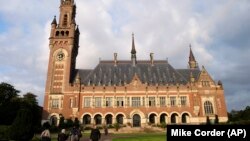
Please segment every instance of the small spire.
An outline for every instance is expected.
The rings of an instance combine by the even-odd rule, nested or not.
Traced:
[[[196,61],[192,51],[191,43],[189,46],[190,48],[189,61]]]
[[[52,25],[57,25],[56,16],[54,16],[54,18],[51,24]]]
[[[189,59],[189,63],[188,61],[189,65],[189,68],[192,69],[198,68],[198,66],[192,51],[191,43],[189,46],[190,48]]]
[[[134,41],[134,33],[132,33],[132,47],[131,54],[136,54],[135,46]]]
[[[151,66],[154,66],[154,61],[153,54],[155,53],[150,53],[150,60]]]
[[[132,44],[131,57],[132,63],[134,67],[136,63],[136,52],[134,40],[134,33],[132,33]]]

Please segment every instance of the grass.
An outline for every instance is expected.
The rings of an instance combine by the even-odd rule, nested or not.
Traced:
[[[166,133],[119,133],[117,134],[112,134],[112,139],[113,137],[112,141],[166,141]],[[50,141],[57,141],[57,136],[56,134],[52,134],[52,140]],[[83,133],[84,138],[85,137],[89,137],[90,133]]]
[[[113,140],[111,141],[166,141],[166,134],[162,133],[138,133],[134,134],[133,133],[129,134],[116,134],[113,136]]]

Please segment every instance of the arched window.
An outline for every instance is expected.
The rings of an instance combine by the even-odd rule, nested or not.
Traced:
[[[65,14],[63,20],[63,26],[67,26],[68,17],[67,14]]]
[[[204,104],[204,110],[206,115],[213,114],[214,114],[213,107],[212,103],[209,101],[205,101]]]

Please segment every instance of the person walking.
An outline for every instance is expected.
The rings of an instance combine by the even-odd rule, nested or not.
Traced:
[[[68,139],[68,135],[66,135],[66,132],[64,128],[63,130],[62,128],[61,133],[58,134],[58,139],[57,137],[58,141],[66,141]]]
[[[71,134],[70,141],[79,141],[82,136],[81,129],[80,131],[79,127],[74,126],[71,131]]]
[[[105,135],[108,135],[108,127],[106,126],[105,125],[104,130]]]
[[[95,124],[93,128],[91,131],[90,137],[91,141],[99,141],[101,137],[101,135],[100,131]]]
[[[48,128],[46,128],[41,134],[41,141],[51,141],[51,139],[50,132]]]

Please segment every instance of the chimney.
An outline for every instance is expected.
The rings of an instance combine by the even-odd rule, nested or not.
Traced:
[[[154,66],[154,62],[153,55],[155,53],[150,53],[150,58],[151,66]]]
[[[114,66],[117,66],[117,53],[114,53]]]

